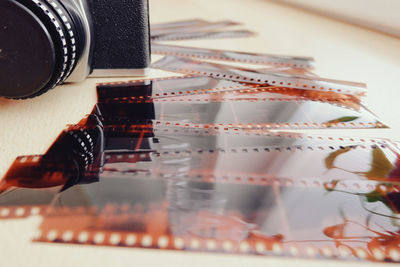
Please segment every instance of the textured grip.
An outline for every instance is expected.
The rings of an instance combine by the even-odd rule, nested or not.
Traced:
[[[95,69],[140,69],[148,67],[150,63],[150,43],[149,38],[150,34],[149,23],[148,0],[91,0],[91,11],[94,24],[94,51],[92,67]]]

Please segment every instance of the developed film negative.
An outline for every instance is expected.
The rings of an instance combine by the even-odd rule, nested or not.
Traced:
[[[317,188],[272,185],[261,187],[254,185],[214,184],[182,181],[176,182],[165,180],[150,180],[146,178],[126,179],[120,178],[104,179],[98,183],[89,185],[81,185],[61,193],[50,211],[45,215],[41,228],[41,234],[35,241],[86,245],[117,246],[188,251],[231,253],[270,256],[275,256],[395,262],[399,261],[399,244],[398,191],[380,194],[378,190],[363,194]],[[109,201],[104,196],[114,200]]]
[[[108,122],[114,121],[127,124],[144,124],[149,123],[169,126],[171,125],[187,127],[206,128],[218,127],[222,128],[271,129],[328,128],[365,128],[386,127],[378,119],[363,107],[358,96],[340,94],[333,92],[325,92],[241,83],[207,77],[191,76],[189,77],[174,77],[166,79],[153,79],[122,83],[100,84],[98,88],[98,103],[96,111],[98,115]]]
[[[305,99],[312,100],[339,102],[350,107],[358,108],[360,104],[360,97],[332,92],[319,91],[298,89],[276,86],[263,85],[232,81],[203,76],[189,76],[172,77],[153,79],[136,80],[124,82],[115,82],[98,84],[97,89],[99,103],[119,102],[127,101],[134,102],[138,102],[151,99],[170,97],[175,97],[170,99],[181,99],[176,97],[211,94],[211,98],[220,93],[227,92],[226,96],[232,98],[241,98],[241,96],[252,95],[256,98],[266,99],[267,94],[271,98]]]
[[[202,19],[191,19],[189,20],[185,20],[169,22],[157,23],[152,23],[151,26],[152,30],[157,30],[173,28],[188,27],[199,25],[203,25],[208,23],[208,22]]]
[[[366,84],[341,81],[320,78],[315,76],[311,77],[299,74],[295,75],[281,72],[270,72],[266,70],[260,71],[248,69],[244,69],[231,66],[201,61],[197,61],[179,57],[167,56],[162,59],[154,63],[152,67],[168,71],[205,76],[210,76],[215,78],[226,79],[240,82],[244,82],[258,84],[267,84],[273,86],[280,86],[290,88],[342,93],[340,94],[363,95],[366,93]]]
[[[389,180],[378,179],[366,184],[359,182],[334,181],[317,185],[316,181],[298,179],[271,179],[239,176],[236,168],[234,177],[212,175],[206,179],[200,175],[188,174],[189,170],[202,162],[217,169],[217,163],[231,162],[233,166],[227,166],[230,172],[234,166],[247,166],[243,159],[251,161],[258,160],[260,166],[275,166],[261,160],[267,160],[262,154],[277,151],[270,159],[275,162],[281,153],[299,152],[303,154],[287,162],[303,171],[305,164],[297,161],[306,154],[313,155],[316,150],[323,151],[325,168],[340,171],[332,177],[342,177],[343,173],[361,174],[359,166],[376,168],[372,173],[396,173],[395,169],[382,170],[382,155],[394,162],[398,151],[387,152],[387,140],[325,139],[297,134],[271,133],[261,137],[249,132],[246,136],[233,134],[232,143],[216,142],[215,147],[226,147],[230,149],[210,149],[210,140],[207,140],[208,150],[189,152],[188,147],[177,147],[177,142],[196,144],[196,135],[227,137],[214,132],[189,132],[173,128],[167,129],[155,128],[154,137],[160,146],[141,153],[121,153],[119,148],[109,148],[102,157],[105,161],[101,168],[90,167],[86,170],[101,169],[104,173],[95,180],[92,172],[83,182],[64,190],[50,201],[45,211],[39,206],[20,206],[2,207],[0,213],[4,217],[16,218],[24,215],[43,213],[44,219],[40,229],[42,234],[35,241],[88,245],[101,245],[244,254],[337,259],[348,260],[399,261],[398,232],[398,187],[394,185],[398,177],[389,175]],[[71,134],[73,127],[60,138],[74,141],[70,137],[86,138],[94,124],[89,118],[87,127],[79,127]],[[158,170],[156,161],[165,158],[165,163],[175,169],[172,176],[168,173],[161,175],[149,174],[149,170]],[[74,147],[80,142],[70,143],[58,140],[49,151],[53,160],[57,154],[55,148],[64,148],[58,154],[67,154],[64,147]],[[107,144],[107,140],[100,140],[94,137],[83,141],[87,147],[97,147],[96,143]],[[213,158],[217,155],[242,155],[240,162]],[[18,159],[22,163],[39,162],[33,156]],[[267,139],[271,141],[262,151],[260,147],[249,148],[249,144],[266,144]],[[362,162],[359,152],[365,152],[364,161],[372,160],[367,154],[371,153],[373,163]],[[186,160],[194,154],[200,155],[204,160]],[[143,134],[135,141],[145,143]],[[177,175],[180,171],[186,173],[182,178]],[[347,147],[332,147],[338,143]],[[137,169],[130,172],[128,165]],[[309,158],[314,164],[319,160]],[[309,216],[310,209],[316,212]],[[239,145],[236,149],[232,148],[233,144]],[[172,146],[175,150],[166,152]],[[256,158],[247,155],[258,154]],[[98,159],[97,152],[92,154]],[[300,146],[291,146],[292,142]],[[283,171],[288,168],[276,168]]]
[[[339,107],[348,110],[360,109],[357,96],[323,92],[263,86],[249,88],[247,84],[204,77],[190,76],[122,83],[102,84],[98,87],[98,103],[90,115],[64,130],[45,154],[18,157],[2,181],[0,197],[0,218],[22,218],[32,215],[41,215],[44,219],[36,241],[73,244],[118,246],[259,255],[399,262],[399,244],[399,149],[391,140],[323,137],[289,133],[275,133],[244,127],[191,127],[184,124],[203,118],[200,114],[210,107],[195,108],[193,112],[179,110],[179,114],[186,117],[178,123],[157,123],[158,116],[172,116],[168,106],[174,104],[197,107],[193,104],[249,102],[256,111],[256,102],[268,102],[289,103],[301,100],[338,107],[340,101],[353,103],[351,107]],[[242,108],[235,107],[236,114],[246,114]],[[309,217],[308,210],[318,211]]]
[[[154,41],[172,41],[178,40],[201,39],[208,39],[231,38],[237,38],[250,37],[254,35],[255,35],[255,33],[247,30],[233,30],[229,31],[219,31],[199,32],[177,33],[173,33],[165,35],[154,37],[151,39]]]
[[[211,77],[195,76],[184,76],[180,77],[171,77],[155,79],[151,79],[137,80],[125,82],[106,83],[98,84],[97,87],[98,102],[101,103],[116,102],[129,101],[133,102],[159,98],[170,97],[184,96],[237,90],[242,90],[255,89],[256,85],[241,83],[226,80],[216,79]]]
[[[186,97],[155,99],[140,102],[136,101],[132,102],[127,101],[104,103],[97,104],[96,112],[106,123],[125,124],[155,124],[159,125],[201,128],[227,128],[250,129],[293,129],[316,128],[376,128],[387,127],[361,106],[358,110],[338,105],[334,103],[300,99],[280,98],[255,98],[252,94],[245,96],[240,94],[240,98],[229,98],[220,94],[214,98],[202,95],[198,97]]]
[[[229,61],[234,61],[254,64],[269,65],[280,67],[283,66],[297,68],[312,68],[314,62],[313,58],[307,57],[299,57],[276,55],[269,54],[247,53],[235,51],[227,51],[221,50],[190,47],[176,46],[152,43],[152,53],[157,54],[177,56],[183,57]]]
[[[238,23],[231,21],[222,21],[212,22],[201,20],[189,20],[172,23],[160,24],[152,25],[151,33],[151,37],[152,41],[171,41],[175,40],[198,39],[226,38],[246,37],[254,35],[254,33],[250,31],[246,30],[235,30],[219,31],[219,29],[228,27],[233,26],[239,25]]]
[[[225,80],[202,76],[183,76],[179,77],[172,77],[153,79],[138,80],[123,82],[102,83],[97,85],[98,103],[125,102],[134,103],[154,99],[158,99],[168,97],[175,97],[169,99],[184,101],[187,99],[180,96],[189,96],[209,94],[208,98],[215,98],[221,93],[225,99],[238,99],[247,98],[280,100],[278,99],[308,100],[326,102],[330,102],[350,108],[359,109],[361,102],[358,96],[339,94],[340,93],[297,89],[275,86],[262,85]],[[198,98],[203,96],[195,96],[193,100]]]
[[[200,32],[205,32],[212,31],[227,27],[240,25],[238,23],[231,21],[225,21],[209,22],[202,20],[193,20],[191,21],[186,21],[169,24],[160,24],[154,28],[152,26],[151,33],[151,37],[160,37],[171,34],[189,33]]]

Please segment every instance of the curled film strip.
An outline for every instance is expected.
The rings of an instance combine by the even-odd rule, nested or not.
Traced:
[[[196,95],[203,95],[202,97],[211,99],[220,98],[230,99],[234,98],[269,99],[278,101],[282,99],[303,100],[308,100],[324,102],[329,102],[336,105],[355,109],[359,109],[360,103],[359,97],[331,92],[322,92],[273,86],[263,86],[236,82],[199,76],[187,76],[185,77],[173,77],[157,79],[151,79],[113,83],[106,83],[98,84],[97,89],[99,103],[109,103],[113,102],[120,103],[131,103],[149,101],[153,99],[168,98],[172,101],[183,101],[197,99],[201,98],[200,96],[194,97]],[[190,98],[182,98],[182,96],[193,96]]]
[[[260,88],[242,89],[243,84],[224,84],[228,86],[219,87],[218,79],[194,77],[174,78],[162,80],[143,80],[136,82],[120,84],[101,84],[98,88],[99,109],[103,117],[107,117],[111,120],[123,121],[125,117],[129,117],[130,122],[142,115],[141,119],[153,119],[158,124],[168,124],[183,125],[190,127],[228,127],[273,129],[286,128],[323,128],[330,127],[353,128],[363,128],[386,127],[360,105],[356,97],[339,94],[320,92],[282,88]],[[212,117],[213,109],[216,105],[220,106],[218,115],[227,116],[221,123],[212,124],[202,123],[193,117]],[[297,114],[285,114],[289,117],[274,121],[269,121],[269,118],[257,118],[258,115],[268,116],[274,109],[282,110],[292,110]],[[248,112],[258,111],[256,114],[243,114],[243,106],[252,105]],[[313,107],[319,111],[321,110],[330,111],[323,113],[328,117],[322,118],[323,114],[311,111]],[[217,91],[221,89],[226,91],[221,94],[209,94],[211,90]],[[204,94],[204,87],[207,87],[208,94]],[[198,93],[187,98],[185,94],[191,94]],[[179,81],[180,85],[170,85]],[[184,124],[179,122],[183,120],[189,122]],[[195,112],[198,106],[201,112]],[[139,111],[132,114],[132,110]],[[246,125],[240,121],[247,121]],[[194,86],[192,82],[199,84]],[[239,117],[234,118],[237,113]],[[160,121],[157,116],[162,117]],[[141,109],[140,106],[147,107]],[[306,121],[301,121],[307,117]]]
[[[132,100],[130,101],[156,98],[171,97],[210,93],[254,88],[254,86],[231,81],[215,79],[210,77],[192,76],[184,76],[182,77],[170,77],[154,79],[150,79],[136,80],[125,82],[101,83],[97,85],[98,102],[114,102]]]
[[[277,72],[269,72],[265,70],[258,72],[256,70],[246,69],[242,69],[232,66],[198,61],[170,56],[167,56],[162,59],[154,63],[152,67],[169,71],[195,75],[208,76],[216,78],[232,80],[241,82],[245,82],[257,84],[266,84],[274,86],[281,86],[291,88],[342,93],[342,94],[359,95],[363,95],[366,91],[365,84],[350,82],[340,81],[302,75],[291,75],[287,73]]]
[[[232,21],[226,20],[214,22],[210,22],[202,20],[194,20],[190,21],[186,21],[185,23],[177,23],[168,25],[166,24],[157,26],[151,29],[151,38],[166,38],[171,35],[182,34],[198,33],[199,32],[203,33],[212,32],[219,29],[227,27],[239,25],[238,23]]]
[[[191,19],[189,20],[183,20],[170,22],[154,23],[151,24],[151,28],[154,30],[164,29],[173,28],[188,27],[196,25],[203,25],[209,23],[208,21],[201,19]]]
[[[232,38],[237,38],[250,37],[255,35],[255,33],[247,30],[232,30],[230,31],[216,31],[200,32],[174,33],[164,35],[152,37],[153,42],[154,41],[173,41],[180,40],[201,39],[209,39]]]
[[[176,46],[152,43],[152,53],[157,54],[174,56],[194,58],[229,61],[235,61],[239,62],[275,66],[279,67],[286,66],[284,67],[305,68],[309,68],[313,67],[314,58],[306,57],[297,57],[277,55],[268,54],[250,53],[231,51],[190,47]]]

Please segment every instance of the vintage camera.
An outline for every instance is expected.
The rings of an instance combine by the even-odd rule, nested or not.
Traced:
[[[148,0],[0,0],[0,96],[11,98],[31,98],[42,94],[64,82],[76,82],[84,80],[88,76],[92,77],[141,76],[145,75],[150,62],[150,42]]]

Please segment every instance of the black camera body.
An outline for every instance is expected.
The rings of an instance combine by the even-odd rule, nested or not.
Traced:
[[[89,76],[100,77],[144,76],[150,63],[150,37],[148,0],[0,0],[0,96],[11,98],[31,98],[42,94],[64,82],[80,82]]]

